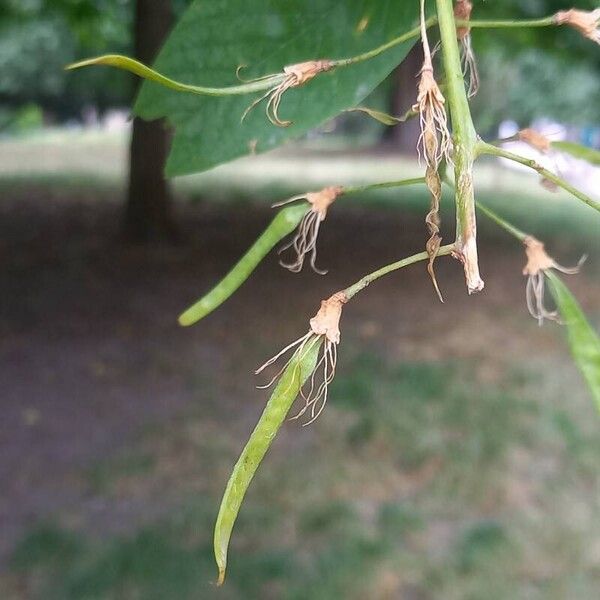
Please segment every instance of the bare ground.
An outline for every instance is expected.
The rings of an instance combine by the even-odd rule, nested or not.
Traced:
[[[0,400],[2,407],[0,433],[0,562],[4,561],[24,529],[58,512],[86,513],[86,526],[101,531],[120,531],[161,513],[177,492],[170,490],[105,506],[81,474],[92,463],[115,454],[148,428],[163,426],[200,406],[210,406],[217,416],[216,424],[246,431],[263,404],[265,395],[254,390],[253,367],[303,332],[320,299],[379,266],[422,248],[424,239],[421,217],[388,210],[366,212],[355,208],[330,215],[320,241],[320,264],[331,270],[325,279],[306,272],[297,277],[279,268],[271,256],[228,304],[193,329],[180,329],[176,323],[177,313],[225,273],[269,221],[268,209],[251,205],[240,207],[205,205],[180,209],[186,242],[177,247],[131,248],[117,242],[119,198],[80,194],[65,199],[33,188],[12,193],[0,203]],[[439,260],[439,279],[447,302],[441,306],[422,267],[418,266],[375,284],[344,311],[343,336],[352,346],[379,347],[393,361],[471,358],[487,379],[498,380],[504,364],[527,361],[562,371],[563,386],[584,394],[557,328],[538,329],[525,313],[521,250],[507,241],[482,237],[482,264],[487,284],[485,294],[467,298],[459,264]],[[585,274],[569,282],[585,308],[598,315],[600,284]],[[572,248],[561,246],[568,258],[575,258]],[[340,369],[344,369],[344,348],[342,344]]]

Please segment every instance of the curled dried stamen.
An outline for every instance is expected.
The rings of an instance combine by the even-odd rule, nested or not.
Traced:
[[[447,116],[445,108],[445,99],[435,79],[431,53],[427,33],[425,17],[425,0],[421,0],[421,35],[424,54],[424,60],[420,75],[418,89],[417,102],[413,108],[420,116],[421,133],[418,144],[419,157],[425,159],[426,167],[426,183],[431,195],[430,210],[425,219],[430,237],[427,242],[426,249],[429,256],[428,271],[439,298],[444,302],[435,276],[434,265],[442,240],[439,234],[441,221],[439,214],[441,195],[441,181],[438,171],[439,165],[443,158],[450,163],[451,138],[447,123]]]
[[[280,261],[281,265],[293,272],[301,271],[306,256],[310,254],[310,265],[316,273],[323,275],[328,272],[320,270],[316,267],[317,247],[316,247],[320,226],[327,216],[328,207],[345,191],[339,186],[329,186],[317,192],[307,193],[273,205],[276,207],[300,200],[307,200],[311,205],[311,209],[303,218],[293,239],[279,250],[280,254],[293,247],[295,258],[291,263]]]
[[[600,45],[600,7],[592,11],[584,11],[575,9],[571,9],[566,11],[559,11],[554,17],[556,25],[567,25],[577,30],[585,37]]]
[[[471,98],[477,94],[479,87],[479,77],[477,64],[472,45],[471,31],[470,27],[464,26],[457,28],[457,36],[461,46],[461,59],[463,66],[463,74],[468,84],[468,97]],[[469,0],[457,0],[455,5],[454,12],[456,19],[462,21],[470,21],[473,5]]]
[[[310,321],[310,327],[307,333],[293,342],[276,355],[261,366],[256,372],[257,375],[292,349],[296,348],[290,358],[269,383],[265,387],[271,386],[295,357],[300,356],[306,349],[309,344],[322,342],[322,354],[318,360],[307,384],[308,389],[301,389],[301,395],[304,401],[304,407],[291,419],[297,419],[309,412],[310,419],[303,425],[307,425],[315,421],[322,412],[326,404],[328,395],[328,387],[334,378],[337,362],[337,347],[340,341],[340,332],[339,325],[343,306],[347,301],[346,295],[342,292],[338,292],[326,300],[322,301],[319,311]]]
[[[425,220],[430,236],[426,244],[426,250],[429,256],[429,260],[427,268],[436,292],[441,302],[444,301],[435,275],[434,264],[438,254],[442,239],[439,233],[440,231],[441,220],[439,214],[442,191],[441,180],[437,171],[428,165],[426,172],[426,183],[431,195],[431,201],[430,210]]]
[[[279,107],[283,96],[287,90],[302,86],[319,74],[327,71],[333,68],[333,62],[329,60],[319,60],[295,64],[284,67],[283,72],[284,77],[280,82],[252,103],[244,112],[241,119],[243,121],[251,110],[264,100],[267,99],[266,111],[267,117],[273,124],[282,127],[286,127],[292,124],[292,121],[279,119]],[[266,76],[258,79],[259,80],[267,79],[271,76]],[[238,68],[238,78],[239,76],[239,66]]]
[[[527,306],[530,313],[538,322],[541,327],[545,319],[560,322],[559,313],[547,309],[544,304],[545,284],[545,273],[552,269],[568,274],[577,274],[587,257],[583,255],[575,267],[568,268],[560,265],[546,253],[544,244],[531,235],[524,239],[527,262],[523,270],[523,275],[527,276],[526,296]]]

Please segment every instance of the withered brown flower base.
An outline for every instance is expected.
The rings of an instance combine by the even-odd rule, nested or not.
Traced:
[[[316,265],[317,249],[317,241],[321,223],[326,219],[328,209],[331,205],[343,192],[344,188],[340,186],[329,186],[319,191],[299,195],[279,203],[274,204],[273,207],[279,207],[300,200],[307,200],[311,205],[311,209],[303,218],[293,239],[279,250],[279,255],[292,247],[296,258],[290,263],[280,261],[281,265],[293,272],[301,271],[306,256],[310,254],[310,265],[317,274],[325,275],[328,271],[318,269]]]
[[[292,124],[292,121],[279,119],[279,109],[282,98],[286,91],[290,89],[302,86],[319,74],[333,69],[334,64],[331,60],[319,60],[305,62],[287,66],[283,68],[284,79],[277,85],[270,89],[262,96],[253,102],[243,113],[241,120],[244,121],[249,112],[264,100],[267,99],[266,114],[271,123],[277,126],[283,127],[287,127]]]
[[[544,319],[560,322],[559,312],[547,310],[544,301],[545,291],[545,273],[552,269],[568,274],[577,274],[587,257],[583,256],[575,267],[569,268],[561,266],[551,257],[547,254],[543,243],[532,236],[527,236],[524,241],[527,258],[527,262],[523,270],[523,275],[527,276],[526,296],[527,306],[530,314],[537,320],[539,325],[543,325]]]

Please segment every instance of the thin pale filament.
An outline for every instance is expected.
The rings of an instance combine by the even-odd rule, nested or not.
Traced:
[[[476,60],[472,46],[472,39],[470,33],[461,40],[461,56],[463,64],[463,75],[468,84],[467,94],[470,99],[478,93],[480,83],[478,69]]]
[[[281,265],[293,272],[300,272],[303,266],[306,255],[310,254],[310,264],[314,271],[323,276],[328,271],[318,269],[316,265],[317,251],[317,241],[322,219],[321,215],[314,210],[310,210],[303,218],[293,239],[287,244],[278,250],[279,255],[292,247],[296,257],[294,261],[289,263],[280,261]]]

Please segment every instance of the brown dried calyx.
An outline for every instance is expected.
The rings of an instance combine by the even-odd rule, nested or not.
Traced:
[[[324,60],[308,61],[287,66],[283,70],[290,80],[290,87],[297,87],[306,83],[322,72],[325,72],[331,69],[333,65],[332,61],[325,59]]]
[[[517,139],[528,144],[528,145],[542,153],[547,153],[551,148],[551,141],[546,136],[531,128],[525,128],[517,133]]]
[[[335,376],[337,361],[337,347],[340,342],[340,322],[343,306],[349,300],[344,292],[338,292],[326,300],[321,301],[320,309],[310,321],[309,331],[305,334],[287,346],[276,355],[263,364],[255,373],[258,374],[294,349],[292,356],[266,386],[258,386],[263,389],[272,385],[290,364],[294,360],[300,360],[307,350],[315,344],[322,344],[317,362],[305,386],[300,393],[304,401],[304,407],[292,418],[297,419],[308,412],[310,417],[306,425],[311,423],[318,418],[326,405],[328,394],[328,389]]]
[[[273,207],[278,207],[295,201],[306,200],[312,207],[303,218],[292,240],[279,250],[280,254],[293,247],[295,258],[291,263],[280,262],[281,265],[293,272],[300,272],[303,266],[306,256],[310,254],[310,264],[314,271],[323,275],[328,272],[320,270],[316,267],[317,249],[317,241],[321,223],[325,220],[329,208],[344,191],[342,186],[328,186],[317,192],[311,192],[299,195],[282,202],[274,204]]]
[[[523,270],[523,275],[535,275],[541,271],[547,270],[553,268],[556,262],[546,253],[544,244],[531,235],[525,238],[524,242],[527,259],[527,263]]]
[[[308,193],[306,195],[306,199],[311,205],[314,212],[318,214],[321,221],[324,221],[326,217],[328,209],[342,192],[343,193],[344,188],[341,186],[328,186],[318,192]]]
[[[282,98],[286,91],[290,89],[302,86],[319,74],[331,70],[335,64],[330,60],[324,59],[323,60],[309,61],[295,64],[284,67],[283,72],[284,77],[282,81],[268,91],[252,103],[244,112],[242,116],[242,122],[250,111],[266,98],[267,100],[266,113],[269,120],[275,125],[282,127],[286,127],[292,124],[292,121],[286,120],[281,120],[279,116],[279,109]]]
[[[326,300],[321,301],[321,305],[319,310],[315,316],[310,321],[310,328],[315,335],[323,335],[330,342],[334,344],[339,344],[340,340],[340,331],[339,324],[341,317],[343,306],[348,300],[344,292],[338,292]]]
[[[473,7],[472,3],[468,0],[456,0],[454,8],[454,14],[457,21],[470,21]],[[471,31],[470,27],[460,26],[457,29],[457,38],[462,41]]]
[[[564,11],[560,11],[554,16],[554,20],[557,25],[567,25],[579,31],[582,35],[600,45],[600,7],[592,11],[585,11],[574,9]]]

